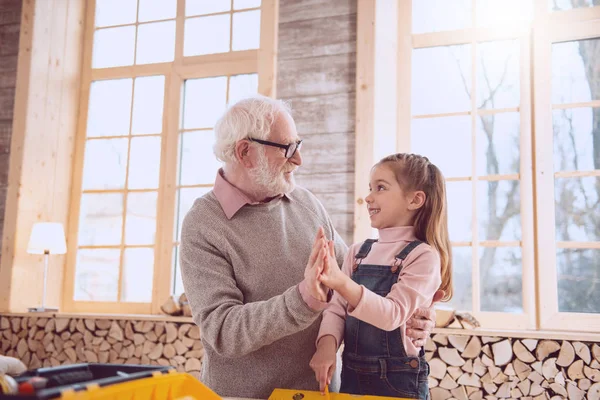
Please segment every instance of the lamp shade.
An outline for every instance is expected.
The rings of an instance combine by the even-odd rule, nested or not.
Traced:
[[[58,223],[35,223],[32,230],[27,250],[28,254],[43,254],[47,251],[52,254],[66,254],[66,244],[64,230],[62,224]]]

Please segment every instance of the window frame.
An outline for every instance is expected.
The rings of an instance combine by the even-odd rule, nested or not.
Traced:
[[[600,170],[588,171],[555,172],[553,162],[554,151],[553,110],[564,108],[569,109],[583,107],[600,108],[600,100],[593,100],[589,102],[564,104],[554,107],[552,100],[552,45],[556,43],[592,39],[600,39],[600,6],[583,8],[546,13],[535,31],[534,68],[537,74],[534,78],[535,118],[535,188],[537,196],[534,200],[538,218],[536,219],[537,247],[536,251],[537,267],[539,325],[540,329],[557,330],[568,330],[594,332],[600,331],[600,314],[565,312],[559,312],[558,303],[558,285],[556,249],[564,248],[600,249],[600,242],[595,241],[579,242],[574,241],[566,242],[556,241],[556,226],[554,201],[546,201],[555,198],[555,177],[600,177]],[[536,6],[540,9],[544,5],[543,1],[537,0]]]
[[[160,306],[171,296],[173,273],[172,253],[174,242],[174,225],[177,190],[177,169],[180,127],[179,123],[183,86],[186,79],[191,79],[254,73],[258,74],[258,93],[275,98],[277,33],[279,0],[262,0],[260,8],[261,13],[260,28],[260,44],[258,49],[235,51],[224,53],[183,57],[185,13],[185,0],[177,0],[174,60],[170,62],[92,69],[96,0],[87,0],[85,15],[82,70],[80,84],[80,110],[77,120],[70,212],[68,222],[67,244],[71,250],[66,256],[62,305],[64,312],[80,313],[161,314]],[[93,81],[163,75],[165,79],[161,141],[161,162],[159,178],[156,220],[156,237],[154,245],[154,261],[151,303],[140,303],[119,301],[107,302],[74,300],[74,294],[78,244],[79,217],[82,194],[83,166],[90,92]],[[120,296],[123,277],[123,261],[119,265],[118,297]],[[121,245],[121,261],[125,245],[123,237]],[[230,12],[233,16],[233,0],[231,0]],[[123,188],[122,193],[129,193],[129,188]],[[126,222],[123,218],[122,229]]]

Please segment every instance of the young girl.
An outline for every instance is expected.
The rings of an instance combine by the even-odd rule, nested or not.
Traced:
[[[425,157],[412,154],[396,154],[384,158],[371,169],[370,192],[366,199],[372,226],[379,230],[379,239],[355,244],[350,248],[341,271],[335,260],[332,243],[322,265],[319,281],[335,291],[331,304],[324,313],[317,341],[317,349],[310,363],[323,392],[326,383],[330,383],[335,366],[336,352],[343,339],[344,345],[340,392],[355,394],[427,399],[429,394],[427,381],[429,370],[422,348],[416,348],[406,336],[406,322],[417,308],[429,306],[437,289],[444,290],[446,302],[452,296],[451,273],[451,250],[448,236],[445,182],[440,170]]]

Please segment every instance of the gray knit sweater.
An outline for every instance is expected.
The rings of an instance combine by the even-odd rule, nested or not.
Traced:
[[[303,280],[304,272],[318,227],[323,225],[327,237],[335,239],[338,262],[342,265],[347,248],[335,230],[323,206],[308,190],[298,187],[290,195],[264,204],[243,206],[231,219],[227,219],[213,191],[196,200],[183,222],[181,244],[181,266],[184,288],[192,309],[194,321],[200,328],[205,352],[202,371],[202,381],[221,396],[234,396],[266,399],[275,388],[319,390],[309,362],[315,350],[315,344],[322,313],[311,310],[302,299],[297,285]]]

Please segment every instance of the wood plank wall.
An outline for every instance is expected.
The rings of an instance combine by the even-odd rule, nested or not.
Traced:
[[[349,245],[352,241],[353,231],[354,163],[355,139],[356,18],[357,0],[280,0],[278,62],[277,97],[291,102],[293,113],[299,134],[305,141],[302,153],[303,163],[296,176],[298,184],[312,191],[326,207],[339,233]]]
[[[22,0],[0,0],[0,238],[2,238],[8,182],[8,175],[14,106],[17,71],[17,67],[21,21]],[[0,246],[0,259],[2,256],[2,246]]]
[[[23,0],[16,83],[10,150],[10,165],[7,184],[2,241],[2,258],[0,262],[0,310],[23,311],[28,307],[41,304],[43,280],[43,257],[27,254],[26,250],[32,226],[35,222],[48,221],[66,224],[69,208],[69,192],[72,169],[76,120],[79,109],[79,85],[83,37],[82,33],[85,2],[78,0]],[[62,283],[64,256],[52,256],[49,265],[48,281],[47,306],[59,306],[62,295]],[[0,4],[8,2],[0,0]]]

